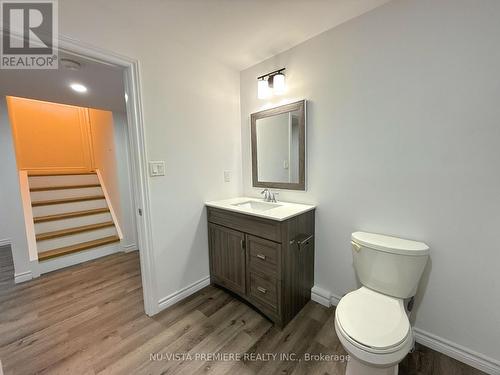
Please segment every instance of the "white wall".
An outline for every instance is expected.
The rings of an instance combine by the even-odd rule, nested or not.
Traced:
[[[124,249],[128,251],[137,250],[137,230],[133,198],[132,183],[132,178],[130,174],[131,162],[129,151],[129,142],[127,130],[128,127],[126,113],[117,112],[113,112],[113,118],[115,142],[115,151],[117,167],[118,187],[120,200],[121,216],[121,227],[123,234],[123,238],[121,242]]]
[[[154,260],[156,266],[158,299],[165,297],[209,275],[206,215],[203,201],[239,195],[241,189],[241,165],[239,111],[239,74],[211,58],[200,55],[197,50],[187,50],[179,43],[177,34],[161,32],[160,17],[155,20],[138,17],[139,8],[150,9],[141,3],[130,3],[122,5],[121,1],[87,1],[67,0],[59,2],[59,31],[64,35],[101,48],[139,59],[142,90],[148,160],[166,160],[166,176],[151,178],[152,221]],[[232,182],[224,183],[223,170],[232,170]]]
[[[6,103],[5,96],[0,96],[0,205],[0,243],[4,244],[9,241],[12,249],[13,261],[16,275],[20,276],[27,272],[31,272],[32,270],[30,265],[24,220],[22,202],[20,192],[19,181],[11,129]]]
[[[500,157],[500,2],[493,0],[402,0],[391,2],[242,72],[241,77],[241,109],[244,193],[256,197],[259,190],[251,187],[250,113],[281,102],[308,98],[308,192],[283,192],[279,199],[317,204],[315,284],[339,296],[357,287],[349,241],[351,232],[359,230],[383,233],[424,241],[431,247],[431,259],[421,284],[415,327],[500,362],[500,246],[498,240],[500,224],[500,175],[497,170]],[[286,97],[266,102],[256,99],[257,76],[285,66],[288,91]]]

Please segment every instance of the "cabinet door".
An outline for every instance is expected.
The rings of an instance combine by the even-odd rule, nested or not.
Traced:
[[[243,233],[210,223],[209,225],[210,247],[210,268],[212,280],[233,291],[244,295],[246,291],[245,274],[246,276],[245,251],[245,236]]]

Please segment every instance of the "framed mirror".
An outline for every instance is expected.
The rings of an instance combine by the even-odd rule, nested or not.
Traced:
[[[296,190],[305,190],[305,153],[306,123],[305,119],[306,111],[306,101],[304,100],[251,114],[252,173],[254,187],[274,188]]]

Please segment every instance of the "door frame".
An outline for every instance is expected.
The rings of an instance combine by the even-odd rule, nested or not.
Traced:
[[[156,286],[156,275],[152,234],[150,189],[147,171],[147,155],[141,89],[140,72],[140,64],[138,60],[99,48],[65,36],[59,35],[59,50],[78,56],[105,64],[122,68],[124,72],[124,85],[128,98],[126,102],[127,128],[131,163],[130,170],[133,182],[133,197],[139,248],[144,307],[146,314],[152,316],[160,311],[158,302]]]

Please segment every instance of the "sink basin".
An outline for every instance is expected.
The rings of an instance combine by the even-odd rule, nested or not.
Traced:
[[[315,205],[307,205],[281,201],[277,203],[275,202],[266,202],[263,200],[257,198],[247,197],[237,197],[223,200],[205,202],[206,206],[218,209],[236,212],[247,215],[249,215],[277,221],[284,221],[290,218],[315,209]]]
[[[260,212],[269,210],[274,208],[281,207],[281,205],[279,204],[266,202],[254,201],[247,201],[238,203],[231,204],[234,206],[245,209],[249,209]]]

